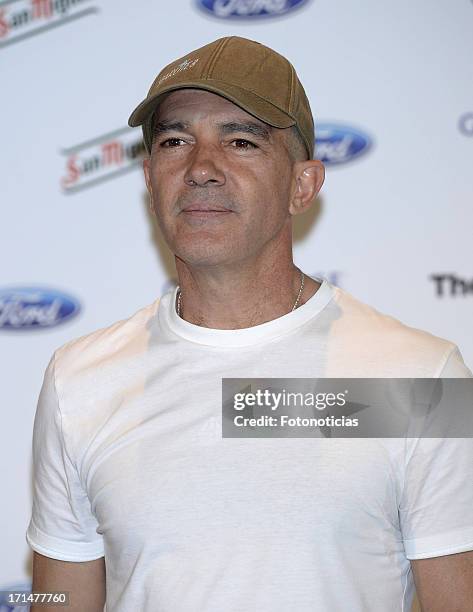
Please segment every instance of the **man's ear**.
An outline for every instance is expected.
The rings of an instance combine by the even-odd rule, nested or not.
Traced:
[[[320,160],[307,160],[294,163],[293,175],[294,177],[294,187],[289,208],[289,212],[293,215],[302,213],[309,209],[314,199],[319,192],[323,184],[325,177],[325,168],[323,164]]]
[[[147,156],[143,159],[143,168],[146,186],[148,191],[151,196],[151,191],[150,170],[150,158],[151,157]]]
[[[154,214],[153,197],[152,186],[150,176],[150,157],[148,156],[143,159],[143,168],[146,186],[148,191],[149,197],[149,202],[148,206],[151,213]]]

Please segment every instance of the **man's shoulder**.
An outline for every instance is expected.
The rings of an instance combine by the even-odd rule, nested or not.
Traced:
[[[454,342],[422,329],[411,326],[391,315],[387,314],[364,302],[340,287],[334,287],[334,305],[338,312],[334,321],[335,330],[340,332],[337,336],[351,352],[367,359],[380,360],[380,368],[386,370],[386,377],[391,372],[397,376],[439,376],[446,367],[449,360],[462,361],[458,348]]]
[[[155,319],[160,299],[156,299],[155,301],[141,308],[128,317],[117,321],[111,324],[70,340],[59,347],[55,351],[56,370],[63,375],[69,375],[75,372],[90,368],[98,368],[102,366],[107,366],[112,362],[121,362],[126,355],[135,355],[146,350],[149,344],[152,325]]]
[[[384,339],[411,341],[416,344],[433,344],[446,349],[452,343],[423,329],[411,326],[391,315],[381,311],[356,297],[349,292],[339,287],[334,287],[335,302],[341,310],[341,319],[348,328],[355,334],[362,334]]]

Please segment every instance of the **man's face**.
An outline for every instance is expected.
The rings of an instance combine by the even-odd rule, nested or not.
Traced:
[[[150,158],[144,161],[145,177],[159,225],[170,248],[181,259],[191,266],[227,265],[248,263],[273,241],[273,245],[285,249],[292,239],[289,206],[289,201],[293,179],[293,164],[288,151],[287,130],[273,129],[222,97],[202,90],[184,89],[170,93],[160,105],[156,117],[157,133]]]

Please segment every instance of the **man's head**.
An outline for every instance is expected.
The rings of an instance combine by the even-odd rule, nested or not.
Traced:
[[[188,63],[181,62],[171,70],[165,69],[156,80],[146,101],[139,106],[132,117],[143,122],[145,139],[150,156],[144,160],[145,177],[153,208],[166,241],[177,257],[191,266],[250,265],[264,252],[271,253],[269,261],[290,257],[292,242],[291,216],[307,210],[323,183],[324,169],[320,161],[312,160],[313,126],[308,102],[302,105],[307,112],[301,112],[301,93],[295,94],[293,90],[295,74],[287,82],[286,95],[282,95],[278,81],[272,83],[272,89],[279,89],[279,105],[298,109],[299,122],[266,100],[258,99],[250,92],[233,89],[233,94],[228,93],[229,85],[217,79],[211,79],[213,87],[218,80],[219,91],[212,91],[195,78],[189,82],[180,76],[180,85],[176,83],[177,75],[192,70],[200,56],[195,51]],[[222,58],[224,47],[218,45],[205,62],[204,73],[215,75],[216,65]],[[263,62],[258,69],[268,81],[271,75],[268,60],[266,69]],[[162,91],[160,87],[171,79],[174,83]],[[247,81],[254,80],[254,74],[249,72]]]

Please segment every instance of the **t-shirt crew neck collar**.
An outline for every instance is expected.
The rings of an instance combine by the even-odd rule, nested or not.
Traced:
[[[295,310],[273,320],[251,327],[231,330],[209,328],[193,324],[178,316],[175,307],[179,285],[172,289],[162,296],[159,304],[158,313],[159,321],[177,335],[189,341],[203,345],[219,347],[238,347],[254,345],[270,341],[297,329],[319,313],[329,302],[333,296],[333,287],[326,279],[314,277],[321,285],[313,296],[305,303]]]

